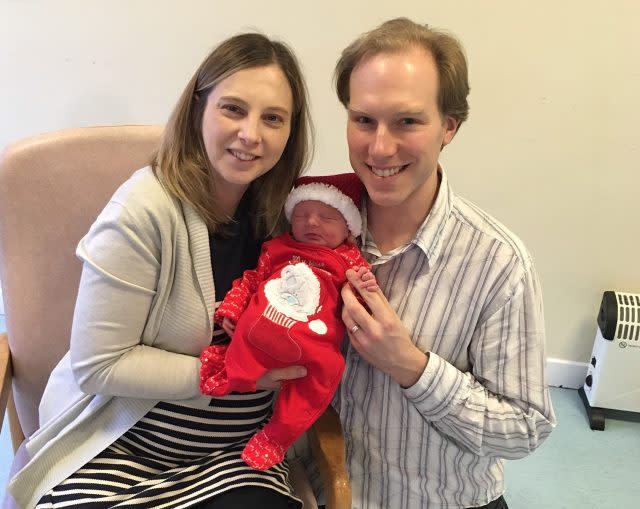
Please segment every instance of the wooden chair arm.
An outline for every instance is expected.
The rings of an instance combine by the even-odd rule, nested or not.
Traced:
[[[0,423],[0,429],[1,429],[7,407],[7,404],[11,390],[12,371],[11,364],[10,351],[8,341],[8,337],[6,333],[0,333],[0,410],[1,414]]]
[[[8,334],[4,332],[0,334],[0,413],[0,430],[4,421],[4,416],[8,417],[14,454],[20,445],[24,440],[24,434],[21,428],[13,398],[12,383],[13,372],[8,338]]]
[[[334,408],[329,406],[325,411],[316,421],[309,430],[309,439],[313,454],[319,469],[325,493],[327,509],[351,509],[351,488],[346,466],[345,445],[340,420]]]

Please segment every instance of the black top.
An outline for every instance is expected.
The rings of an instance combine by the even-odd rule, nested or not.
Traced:
[[[223,232],[209,236],[210,251],[215,291],[216,302],[221,301],[230,289],[234,280],[242,276],[243,272],[248,269],[252,269],[256,267],[262,244],[265,239],[256,239],[253,230],[250,218],[249,201],[246,193],[240,202],[234,215],[234,221],[226,225]],[[214,325],[214,342],[219,344],[230,341],[228,336],[220,332],[219,325]]]

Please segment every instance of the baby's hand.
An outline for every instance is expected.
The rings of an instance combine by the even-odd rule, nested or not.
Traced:
[[[373,292],[380,290],[374,275],[371,270],[364,267],[353,267],[354,270],[359,278],[359,287],[368,291]]]
[[[235,330],[235,324],[230,318],[226,317],[223,318],[222,326],[223,330],[227,333],[229,337],[232,337]]]

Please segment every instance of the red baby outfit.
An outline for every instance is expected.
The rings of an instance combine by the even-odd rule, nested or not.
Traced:
[[[244,449],[243,459],[254,468],[265,469],[281,461],[287,449],[316,419],[328,405],[340,381],[344,367],[340,346],[345,332],[341,317],[341,289],[346,280],[345,271],[351,267],[370,267],[352,242],[346,242],[334,249],[295,241],[288,233],[264,243],[256,270],[246,270],[241,278],[237,279],[216,312],[215,319],[220,325],[225,316],[237,323],[230,346],[211,346],[202,353],[201,390],[206,394],[221,396],[232,391],[251,392],[256,390],[256,381],[269,370],[294,365],[306,366],[307,376],[283,383],[274,406],[272,420],[252,438]]]

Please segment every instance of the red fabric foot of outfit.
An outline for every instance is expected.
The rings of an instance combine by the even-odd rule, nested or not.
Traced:
[[[265,470],[278,463],[283,461],[286,451],[284,447],[270,438],[262,429],[252,437],[244,448],[242,455],[242,459],[250,466],[259,470]]]
[[[228,393],[228,379],[224,361],[227,349],[227,345],[213,345],[203,350],[200,356],[201,363],[200,376],[200,389],[203,394],[214,396],[221,396]]]

